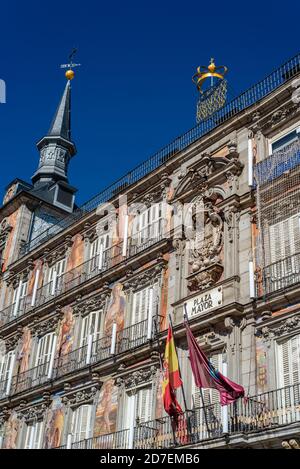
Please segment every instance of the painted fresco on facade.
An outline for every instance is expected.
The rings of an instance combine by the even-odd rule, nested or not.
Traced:
[[[100,392],[96,413],[94,428],[94,436],[96,437],[101,435],[105,435],[116,431],[117,416],[118,400],[118,387],[114,383],[114,379],[110,379],[103,384]]]
[[[18,434],[20,427],[20,423],[21,423],[17,416],[17,412],[13,412],[6,423],[5,428],[5,436],[3,446],[4,449],[16,449],[17,447],[17,442]]]
[[[71,352],[74,339],[74,330],[75,320],[73,314],[72,308],[69,306],[64,308],[64,315],[59,327],[57,345],[57,354],[59,357],[64,356]]]
[[[65,408],[62,402],[60,397],[54,397],[52,404],[47,416],[46,422],[45,435],[45,439],[44,446],[46,449],[53,448],[60,446],[62,442],[62,436],[64,424],[65,414]]]
[[[104,324],[104,336],[111,336],[112,327],[114,322],[117,324],[117,331],[123,330],[124,326],[124,321],[126,301],[126,297],[123,291],[123,285],[117,282],[112,289],[110,300],[109,302]]]
[[[23,373],[29,369],[29,363],[31,351],[32,341],[31,333],[30,328],[26,326],[23,328],[23,332],[21,340],[19,346],[19,351],[17,355],[17,359],[19,363],[19,367],[18,368],[19,373]]]
[[[3,257],[4,260],[2,268],[3,273],[6,270],[9,263],[12,255],[13,255],[13,242],[15,235],[18,218],[19,213],[19,209],[14,212],[8,217],[7,216],[7,221],[8,225],[12,228],[8,235],[5,246]]]
[[[84,243],[81,235],[77,234],[74,238],[73,240],[73,244],[71,248],[70,253],[68,258],[66,271],[69,271],[77,267],[82,265],[84,261]]]
[[[257,373],[257,384],[258,392],[262,393],[267,391],[268,384],[267,373],[267,354],[266,345],[261,338],[257,338],[256,343],[256,351]]]

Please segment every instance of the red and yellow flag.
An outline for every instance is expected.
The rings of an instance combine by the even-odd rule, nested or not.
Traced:
[[[183,412],[176,398],[175,393],[176,389],[182,386],[182,381],[180,375],[177,355],[171,326],[169,325],[164,357],[163,368],[163,375],[162,390],[164,406],[166,412],[171,416],[175,416]]]

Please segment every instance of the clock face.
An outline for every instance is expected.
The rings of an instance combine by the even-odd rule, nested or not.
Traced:
[[[36,210],[34,214],[34,218],[31,232],[30,241],[31,241],[37,237],[42,233],[46,231],[49,227],[59,222],[60,218],[56,217],[45,210],[41,208]]]

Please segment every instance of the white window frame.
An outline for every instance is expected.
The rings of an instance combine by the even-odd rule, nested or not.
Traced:
[[[34,368],[36,368],[38,374],[43,366],[43,375],[47,376],[48,375],[50,363],[54,353],[55,353],[55,342],[56,344],[55,336],[55,332],[50,332],[50,333],[43,335],[38,341],[37,345],[35,363]]]
[[[163,227],[164,214],[163,213],[164,205],[162,201],[153,204],[148,208],[142,211],[135,216],[133,221],[132,228],[132,237],[134,244],[138,246],[142,245],[146,243],[150,240],[154,240],[159,238],[162,233]]]
[[[300,126],[298,125],[294,126],[293,126],[277,134],[273,137],[269,139],[268,140],[268,147],[269,155],[270,157],[273,153],[272,147],[274,143],[275,143],[279,140],[280,140],[289,134],[295,131],[299,136],[300,132]]]
[[[25,434],[24,445],[24,449],[40,449],[42,448],[42,444],[44,431],[44,421],[43,423],[42,419],[31,424],[26,425]]]
[[[107,260],[108,251],[110,248],[110,236],[108,232],[102,234],[96,238],[90,243],[89,250],[89,271],[91,272],[97,269],[102,270],[104,265]],[[99,258],[101,247],[103,245],[102,258],[102,266],[99,265],[100,260]]]
[[[92,425],[92,418],[93,404],[83,404],[72,411],[71,422],[72,444],[92,437],[93,430]],[[86,428],[82,430],[83,421],[84,413],[86,410]],[[83,433],[84,438],[80,438],[82,433]]]
[[[47,275],[47,295],[52,295],[54,273],[56,272],[56,279],[55,292],[57,292],[61,286],[62,276],[66,273],[67,261],[65,257],[63,257],[57,261],[52,265],[49,267]]]

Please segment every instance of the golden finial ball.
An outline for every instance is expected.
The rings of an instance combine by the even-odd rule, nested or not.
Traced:
[[[73,70],[70,69],[66,71],[65,75],[68,80],[72,80],[74,78],[75,74]]]

